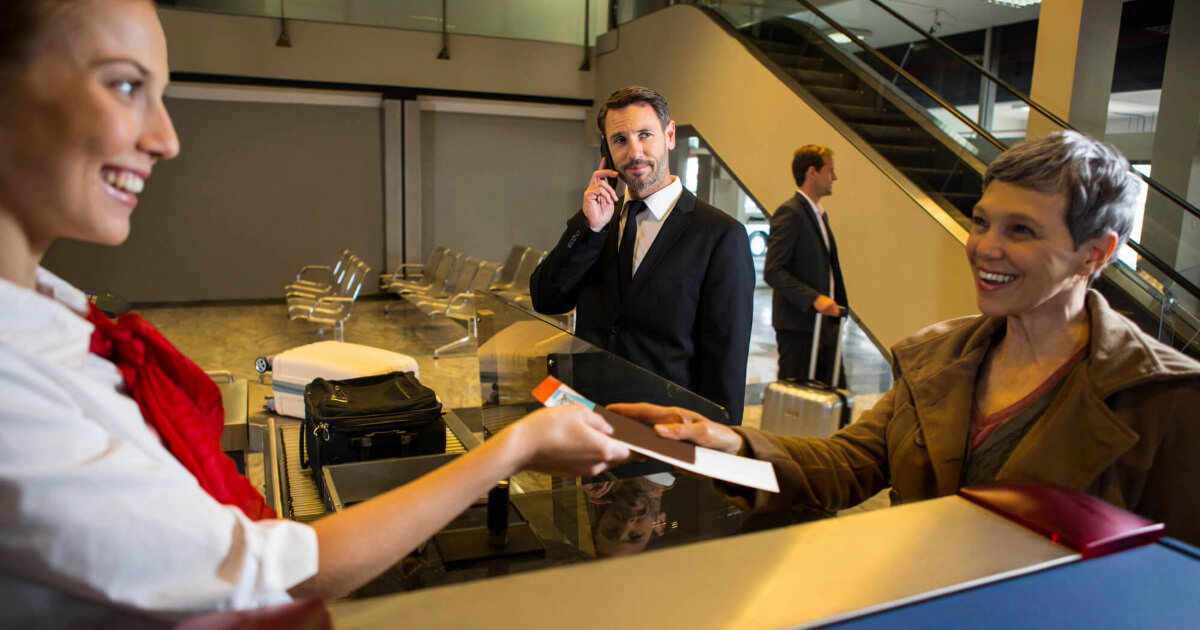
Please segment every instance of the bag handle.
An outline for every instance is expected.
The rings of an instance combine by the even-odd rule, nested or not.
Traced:
[[[815,315],[815,320],[808,374],[808,381],[816,381],[816,367],[820,346],[820,336],[823,315],[818,311]],[[842,353],[842,337],[840,327],[837,336],[833,369],[828,384],[836,390],[838,387],[838,377],[841,371]],[[839,322],[847,315],[844,310],[834,319]]]

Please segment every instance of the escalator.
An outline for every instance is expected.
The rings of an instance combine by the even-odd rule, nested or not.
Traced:
[[[809,24],[785,17],[777,17],[739,29],[753,44],[794,78],[801,87],[822,103],[901,171],[939,202],[954,208],[961,215],[968,216],[982,188],[982,170],[987,167],[982,160],[964,157],[961,147],[953,147],[953,140],[931,127],[920,115],[920,106],[846,52]]]
[[[697,2],[698,7],[799,97],[795,106],[811,108],[887,172],[901,188],[914,189],[940,207],[955,222],[969,230],[971,210],[981,195],[983,174],[989,163],[1013,142],[998,139],[966,113],[910,74],[900,64],[871,47],[846,28],[805,0],[777,1],[757,5],[747,13],[748,2]],[[1165,260],[1175,256],[1160,256],[1139,244],[1136,236],[1095,285],[1117,309],[1125,313],[1151,334],[1194,356],[1200,357],[1195,341],[1200,337],[1200,289]],[[982,84],[989,84],[999,101],[1020,102],[1066,129],[1069,125],[970,60],[949,48],[876,0],[866,0],[875,20],[889,20],[888,29],[910,28],[910,38],[924,45],[944,47],[946,63],[966,67]],[[1149,184],[1149,203],[1163,205],[1200,218],[1200,211],[1156,182],[1139,174]],[[832,37],[840,34],[843,43],[836,43]],[[731,171],[738,172],[738,163],[731,163]]]

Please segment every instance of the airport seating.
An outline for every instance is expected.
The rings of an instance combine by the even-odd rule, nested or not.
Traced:
[[[439,314],[454,320],[465,322],[467,329],[464,336],[436,349],[433,354],[434,358],[438,358],[445,353],[468,343],[478,337],[478,321],[476,313],[476,298],[481,292],[486,291],[500,271],[501,265],[490,262],[482,262],[478,268],[473,279],[465,291],[445,300],[426,300],[417,303],[418,308],[435,315]]]
[[[344,324],[351,314],[353,303],[357,298],[365,281],[371,270],[370,266],[355,256],[353,262],[348,266],[342,281],[329,292],[321,295],[307,294],[292,294],[287,297],[289,318],[293,320],[305,320],[319,324],[333,326],[337,340],[342,340],[344,335]]]
[[[424,263],[400,263],[391,274],[380,274],[381,289],[388,291],[397,292],[405,288],[414,289],[424,289],[433,285],[435,274],[443,258],[449,250],[443,246],[437,246],[431,253],[429,259]]]
[[[517,271],[520,267],[522,259],[531,248],[520,245],[514,245],[511,249],[507,257],[499,274],[490,288],[495,289],[502,289],[510,287],[516,278]]]
[[[304,265],[298,272],[295,280],[285,284],[285,295],[294,292],[327,293],[342,280],[347,268],[355,256],[349,249],[343,249],[334,265]]]
[[[496,294],[513,299],[523,296],[528,296],[530,280],[533,271],[548,252],[533,249],[529,249],[522,257],[513,281],[506,286],[493,286],[491,291]]]

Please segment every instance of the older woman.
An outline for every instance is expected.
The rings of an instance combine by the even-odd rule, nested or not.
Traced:
[[[308,526],[283,520],[252,520],[239,508],[217,502],[149,429],[127,386],[129,377],[107,359],[88,352],[93,331],[84,294],[38,266],[48,247],[61,237],[114,246],[125,240],[140,193],[156,162],[176,156],[179,144],[161,98],[168,78],[165,39],[151,0],[6,0],[0,3],[0,305],[0,518],[0,572],[8,623],[45,612],[60,615],[59,601],[83,599],[163,614],[259,605],[302,597],[332,598],[347,593],[400,560],[500,480],[522,468],[592,475],[629,456],[626,448],[605,435],[612,431],[599,416],[578,406],[537,411],[477,449],[420,480]]]
[[[896,386],[854,424],[827,439],[779,437],[751,429],[733,429],[708,422],[686,411],[641,405],[615,406],[613,410],[659,423],[658,434],[775,462],[784,492],[733,497],[745,507],[762,510],[789,504],[835,511],[858,503],[890,485],[893,504],[952,494],[961,486],[1000,479],[1022,479],[1049,482],[1086,492],[1166,524],[1168,534],[1195,543],[1200,542],[1200,501],[1194,488],[1200,472],[1200,364],[1157,341],[1115,311],[1089,285],[1130,235],[1137,185],[1126,160],[1108,146],[1075,132],[1063,132],[1015,146],[989,166],[966,248],[982,315],[947,321],[922,331],[893,348]]]

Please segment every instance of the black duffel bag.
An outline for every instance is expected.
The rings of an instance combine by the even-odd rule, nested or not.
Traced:
[[[314,379],[305,389],[305,416],[303,432],[301,464],[310,469],[318,485],[322,485],[321,470],[325,465],[385,458],[445,453],[446,444],[445,424],[442,419],[442,405],[433,390],[421,384],[412,372],[395,372],[388,374],[341,380]]]

